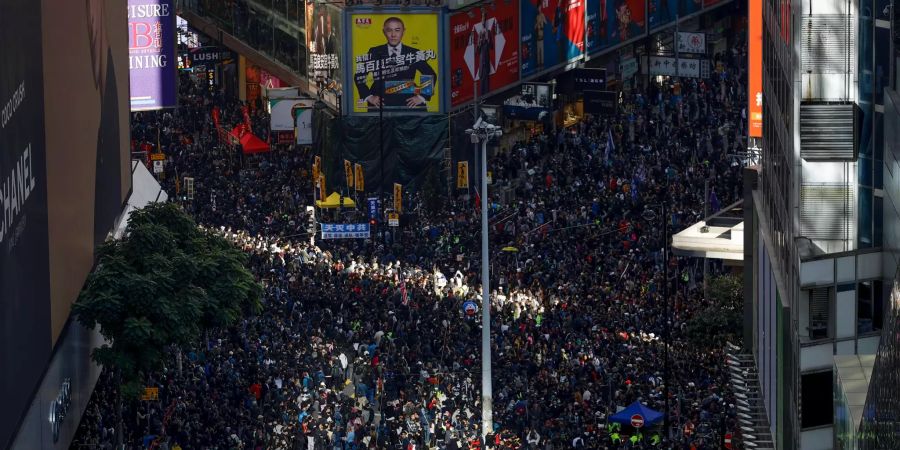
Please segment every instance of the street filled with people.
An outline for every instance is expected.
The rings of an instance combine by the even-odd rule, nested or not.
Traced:
[[[706,206],[712,213],[740,199],[742,165],[733,157],[745,147],[746,47],[736,46],[715,58],[723,69],[708,79],[671,80],[622,93],[615,116],[586,117],[568,129],[548,130],[497,150],[489,162],[493,176],[490,199],[462,190],[434,209],[414,199],[404,209],[421,212],[395,232],[380,222],[371,239],[320,239],[307,233],[306,207],[314,204],[313,150],[295,145],[274,145],[271,152],[245,156],[220,140],[210,112],[217,107],[225,124],[242,122],[241,105],[182,81],[178,109],[132,115],[132,138],[136,148],[158,144],[168,157],[163,187],[203,226],[232,240],[248,254],[250,267],[265,289],[262,312],[229,329],[215,330],[193,348],[173,353],[165,370],[147,375],[147,386],[159,387],[159,401],[125,402],[123,439],[129,448],[258,449],[603,448],[720,448],[723,430],[734,430],[734,395],[726,388],[723,341],[699,348],[685,339],[685,323],[711,304],[702,291],[702,260],[663,255],[668,236],[702,219]],[[481,200],[490,204],[491,319],[494,428],[485,444],[478,442],[481,431]],[[72,448],[114,448],[117,416],[113,379],[103,372]],[[669,386],[670,430],[660,425],[642,431],[611,424],[608,417],[637,400],[655,411],[665,411],[666,380]],[[269,124],[263,108],[251,116],[257,135],[264,137]],[[194,200],[184,198],[184,176],[194,177]],[[664,296],[665,267],[669,274],[668,296]]]

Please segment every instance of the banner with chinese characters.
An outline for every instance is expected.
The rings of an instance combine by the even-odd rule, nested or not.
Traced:
[[[762,105],[763,101],[762,90],[762,48],[763,28],[762,0],[750,0],[748,8],[748,102],[748,133],[750,137],[761,138],[763,130],[762,125],[763,110]]]
[[[697,78],[708,78],[709,74],[708,60],[704,59],[689,59],[685,58],[677,59],[673,57],[651,56],[649,59],[649,74],[652,76],[675,76]]]
[[[468,189],[469,187],[468,173],[469,169],[468,165],[468,161],[458,161],[457,166],[457,180],[456,185],[458,189]]]
[[[343,47],[343,35],[341,15],[341,10],[334,6],[319,2],[307,2],[306,9],[306,24],[308,32],[306,33],[308,54],[308,75],[310,80],[324,82],[331,80],[336,82],[335,90],[340,91],[342,86],[341,59],[341,54]]]
[[[350,16],[351,31],[352,71],[355,87],[352,94],[353,111],[359,113],[378,112],[380,107],[388,111],[416,111],[439,112],[441,108],[438,82],[440,47],[438,15],[434,13],[355,13]]]
[[[358,163],[354,165],[355,181],[355,189],[360,192],[364,191],[365,184],[363,166]]]
[[[177,106],[176,83],[177,62],[176,51],[176,28],[174,0],[129,0],[127,5],[128,17],[130,92],[131,111],[152,110]]]
[[[370,227],[368,223],[350,224],[331,224],[321,223],[321,239],[339,239],[370,238]]]
[[[394,209],[397,213],[402,212],[402,193],[403,189],[402,185],[398,183],[394,183],[393,190],[393,199]]]
[[[354,182],[354,174],[351,162],[348,160],[344,160],[344,166],[346,182],[348,188],[353,188]]]

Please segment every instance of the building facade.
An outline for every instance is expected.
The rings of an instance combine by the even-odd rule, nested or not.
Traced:
[[[832,449],[835,440],[832,396],[821,395],[835,386],[835,356],[873,354],[878,350],[895,265],[884,261],[884,185],[883,166],[884,90],[889,79],[891,34],[889,2],[878,0],[762,0],[762,107],[763,137],[759,139],[760,163],[756,168],[759,182],[749,190],[746,252],[753,261],[746,265],[751,346],[758,365],[761,389],[773,437],[779,449]]]

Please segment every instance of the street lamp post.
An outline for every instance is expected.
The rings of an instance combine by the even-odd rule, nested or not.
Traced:
[[[473,128],[465,131],[471,136],[473,144],[481,143],[481,154],[482,158],[481,173],[481,203],[482,237],[481,241],[482,253],[482,381],[482,438],[493,431],[492,408],[492,377],[491,362],[490,321],[490,285],[488,223],[487,156],[487,144],[490,139],[502,135],[502,130],[497,126],[485,123],[482,119],[478,118]]]
[[[663,235],[664,239],[663,250],[663,264],[664,272],[663,297],[665,305],[664,340],[664,368],[663,375],[664,391],[663,391],[665,406],[664,423],[665,433],[666,437],[670,437],[671,432],[670,427],[670,379],[669,350],[671,337],[670,331],[671,323],[671,315],[669,295],[668,254],[668,242],[669,238],[667,202],[663,201],[660,206],[663,219]],[[656,218],[656,212],[652,209],[646,209],[642,215],[645,220],[653,222]]]

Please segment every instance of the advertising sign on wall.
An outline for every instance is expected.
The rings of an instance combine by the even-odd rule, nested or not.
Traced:
[[[438,79],[440,50],[439,41],[438,15],[433,13],[409,14],[373,13],[355,13],[350,16],[351,29],[352,69],[355,87],[352,95],[353,111],[358,113],[377,112],[380,106],[389,111],[420,111],[437,112],[441,110]]]
[[[665,25],[674,21],[676,17],[678,5],[678,0],[648,0],[648,6],[649,10],[647,15],[648,15],[649,28],[652,30]]]
[[[698,78],[708,76],[708,61],[706,60],[681,58],[677,59],[673,57],[651,56],[649,59],[649,74],[652,76],[676,76]]]
[[[479,95],[485,95],[495,89],[503,87],[519,80],[519,46],[518,3],[507,0],[496,0],[479,8],[464,12],[453,13],[450,18],[450,77],[450,97],[451,107],[455,107],[473,99],[475,86],[474,82],[478,83]]]
[[[336,91],[342,87],[341,64],[341,56],[343,40],[341,13],[339,8],[319,2],[307,2],[306,8],[308,33],[306,34],[308,54],[308,75],[311,80],[334,80],[337,84]]]
[[[50,304],[46,158],[44,130],[44,98],[42,64],[41,2],[29,0],[0,0],[0,11],[15,11],[15,14],[0,13],[0,128],[0,287],[0,392],[5,404],[0,410],[0,448],[6,446],[37,382],[40,378],[50,351]]]
[[[617,103],[617,92],[613,91],[597,91],[589,90],[584,92],[584,112],[596,115],[605,115],[610,116],[615,114]]]
[[[553,94],[551,85],[543,83],[523,83],[521,86],[521,93],[505,101],[503,107],[504,114],[510,118],[522,120],[541,120],[552,111],[552,103]]]
[[[706,54],[706,37],[705,33],[699,32],[679,32],[677,44],[679,53]]]
[[[679,0],[679,12],[682,17],[691,14],[695,13],[701,10],[703,5],[701,0]]]
[[[584,19],[585,11],[584,0],[521,0],[521,21],[522,63],[521,72],[523,77],[544,71],[582,56],[585,50],[584,33]]]
[[[599,50],[613,46],[644,34],[646,30],[645,0],[589,0],[588,5],[588,39],[587,46],[589,54]]]
[[[763,113],[762,106],[763,101],[762,88],[762,22],[763,18],[762,9],[762,0],[750,0],[748,8],[748,66],[749,70],[748,77],[748,133],[750,137],[762,138],[762,117]]]
[[[296,144],[301,145],[313,145],[312,119],[313,113],[313,108],[306,108],[294,107],[292,111],[295,126],[293,130],[295,134]]]
[[[628,80],[638,72],[639,65],[637,59],[633,57],[623,58],[619,65],[619,73],[623,80]]]
[[[293,98],[276,98],[269,101],[271,114],[270,127],[272,131],[293,131],[295,127],[295,116],[294,111],[297,109],[309,109],[313,108],[315,101],[311,99]]]
[[[150,110],[173,107],[177,106],[176,87],[176,36],[175,9],[172,0],[128,0],[128,20],[130,87],[131,111]]]

